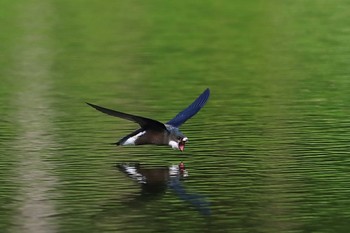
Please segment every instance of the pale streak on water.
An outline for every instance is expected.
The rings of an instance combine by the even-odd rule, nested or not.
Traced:
[[[23,33],[15,50],[14,55],[15,65],[13,74],[20,81],[16,84],[18,91],[14,97],[14,104],[17,110],[14,117],[19,126],[19,132],[14,150],[18,150],[17,157],[17,174],[12,181],[18,185],[17,206],[17,213],[13,220],[13,232],[46,233],[57,232],[53,216],[56,212],[55,207],[55,203],[52,192],[58,181],[56,177],[49,172],[55,168],[47,159],[51,154],[47,148],[51,148],[55,147],[55,141],[50,131],[52,129],[51,120],[53,113],[50,106],[50,98],[47,96],[50,91],[50,70],[53,56],[50,50],[50,41],[49,34],[51,26],[49,18],[52,14],[52,9],[49,1],[40,1],[32,0],[18,7],[19,15],[18,23]]]

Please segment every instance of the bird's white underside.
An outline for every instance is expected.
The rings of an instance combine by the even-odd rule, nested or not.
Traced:
[[[145,131],[143,131],[127,139],[123,144],[124,145],[135,145],[135,141],[141,136],[147,132]]]
[[[135,145],[135,141],[141,136],[147,132],[145,131],[143,131],[127,139],[123,144],[124,145]],[[177,141],[171,140],[168,144],[174,149],[179,149],[179,145]],[[186,137],[182,139],[184,140],[182,141],[188,141],[188,138]]]

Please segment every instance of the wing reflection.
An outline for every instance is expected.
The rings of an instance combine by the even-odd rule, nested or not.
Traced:
[[[198,194],[188,192],[183,186],[181,181],[185,178],[188,177],[188,173],[182,161],[178,166],[174,165],[170,166],[154,167],[149,167],[145,165],[141,165],[140,163],[125,163],[117,165],[117,168],[127,176],[141,185],[141,193],[136,199],[145,201],[155,199],[161,197],[165,193],[168,188],[181,199],[188,203],[197,209],[201,214],[206,215],[210,215],[210,204],[206,201],[204,197]]]

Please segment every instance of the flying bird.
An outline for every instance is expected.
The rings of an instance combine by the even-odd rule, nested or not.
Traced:
[[[195,101],[169,121],[165,124],[153,119],[143,117],[129,114],[106,108],[102,107],[90,103],[86,103],[97,110],[109,115],[125,119],[136,123],[140,125],[140,128],[122,138],[118,142],[114,143],[119,146],[130,145],[143,145],[147,144],[162,145],[168,145],[175,149],[182,151],[184,151],[185,145],[188,139],[179,129],[179,127],[192,117],[204,106],[208,99],[210,94],[209,88],[207,88]]]

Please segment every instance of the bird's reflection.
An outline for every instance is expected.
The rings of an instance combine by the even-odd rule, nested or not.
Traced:
[[[141,190],[140,195],[135,198],[139,201],[146,201],[161,198],[166,191],[168,189],[178,196],[181,199],[197,209],[201,214],[206,215],[210,215],[210,206],[203,196],[198,194],[189,192],[184,188],[182,184],[182,180],[188,177],[188,173],[183,162],[178,165],[155,167],[151,167],[137,163],[128,163],[118,164],[117,167],[121,172],[127,175],[127,176],[141,185]]]

